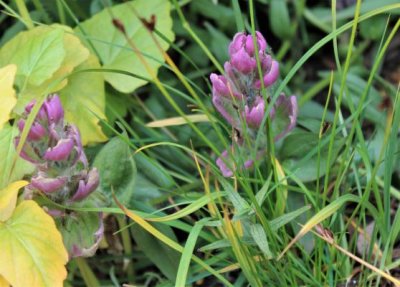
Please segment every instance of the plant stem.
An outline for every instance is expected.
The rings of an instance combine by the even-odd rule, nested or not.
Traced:
[[[24,0],[15,0],[16,5],[24,23],[28,29],[30,29],[34,28],[34,25],[29,13],[29,12],[25,4]]]
[[[88,264],[84,258],[80,257],[79,258],[75,258],[75,261],[79,269],[86,286],[95,287],[100,287],[100,284],[89,265]]]

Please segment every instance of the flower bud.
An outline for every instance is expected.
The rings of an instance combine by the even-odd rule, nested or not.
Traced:
[[[46,130],[41,124],[37,122],[33,122],[33,123],[28,133],[27,140],[32,141],[38,141],[44,137],[45,135],[46,137]],[[25,120],[21,119],[18,122],[18,127],[21,133],[22,133],[23,130],[25,126]]]
[[[66,139],[62,139],[58,141],[56,145],[52,148],[48,148],[44,155],[44,159],[48,160],[59,161],[65,160],[69,157],[74,146],[74,142],[73,139],[68,138]]]
[[[279,64],[277,61],[273,60],[269,69],[263,76],[264,86],[267,87],[268,87],[275,83],[279,76]],[[255,82],[255,87],[258,89],[262,88],[261,87],[260,79]]]
[[[62,176],[61,177],[51,178],[45,177],[44,174],[40,173],[39,175],[32,178],[31,181],[31,185],[35,188],[47,194],[56,192],[57,191],[63,187],[66,183],[67,182],[67,178]]]
[[[99,176],[98,172],[96,168],[92,168],[89,172],[86,177],[86,178],[80,180],[78,186],[76,193],[73,196],[71,200],[74,201],[79,201],[85,198],[97,188],[99,184]]]
[[[260,125],[264,117],[265,113],[265,105],[264,101],[262,97],[257,97],[257,98],[253,107],[248,107],[248,105],[245,106],[245,118],[248,125],[253,128],[258,128]]]
[[[244,74],[248,74],[254,71],[257,66],[257,64],[256,59],[251,57],[245,50],[243,47],[240,50],[231,56],[231,64],[235,69]]]
[[[210,75],[210,79],[212,83],[213,89],[213,93],[223,96],[229,97],[230,93],[230,91],[228,87],[227,79],[223,76],[213,73]]]
[[[236,53],[242,48],[246,49],[245,50],[249,55],[250,56],[254,56],[254,44],[252,35],[246,35],[246,33],[242,32],[235,34],[234,38],[229,46],[229,54],[231,57]],[[260,32],[256,31],[256,38],[258,49],[258,51],[265,51],[267,44],[265,40],[265,39]]]
[[[58,95],[55,94],[48,97],[47,98],[44,103],[42,108],[45,110],[47,117],[49,123],[55,123],[57,124],[63,121],[64,116],[64,112],[60,99]]]

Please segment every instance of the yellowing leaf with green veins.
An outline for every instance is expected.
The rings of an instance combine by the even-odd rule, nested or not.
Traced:
[[[29,174],[33,172],[35,168],[32,164],[19,157],[16,152],[14,142],[14,138],[18,135],[19,131],[18,128],[10,126],[9,124],[6,124],[0,132],[0,189],[4,188],[10,183],[22,179],[24,175]]]
[[[63,38],[65,32],[61,29],[55,29],[49,30],[45,27],[37,27],[32,30],[21,32],[4,45],[0,50],[0,66],[4,66],[8,64],[13,64],[17,65],[16,84],[21,91],[25,89],[28,84],[36,86],[40,85],[50,78],[60,67],[65,57],[65,52]]]
[[[11,112],[15,105],[17,101],[14,88],[13,87],[15,77],[17,69],[16,65],[11,64],[4,67],[0,69],[0,103],[1,101],[0,110],[0,131],[4,124],[9,120]]]
[[[68,78],[68,85],[60,91],[60,97],[65,111],[66,121],[76,124],[80,131],[82,139],[82,143],[85,145],[89,143],[102,142],[108,139],[107,138],[102,131],[99,122],[99,118],[105,119],[105,102],[104,81],[102,73],[96,72],[87,72],[83,71],[72,75]],[[79,66],[77,67],[76,71],[88,69],[99,69],[100,65],[97,59],[94,55],[90,55],[89,59]]]
[[[62,287],[67,274],[65,266],[68,260],[68,255],[64,247],[61,236],[55,225],[53,218],[49,215],[35,202],[31,200],[26,200],[19,204],[10,218],[5,222],[0,222],[0,275],[14,287]]]
[[[76,33],[81,34],[81,38],[86,42],[85,37],[90,37],[90,41],[97,53],[105,69],[115,69],[132,73],[148,78],[151,78],[138,56],[133,50],[122,33],[112,25],[112,17],[114,17],[123,23],[128,37],[142,54],[152,70],[156,72],[164,61],[163,56],[147,30],[141,22],[138,16],[147,20],[153,15],[155,16],[155,27],[164,37],[173,42],[174,36],[172,29],[172,20],[170,14],[170,1],[166,0],[138,0],[131,1],[105,9],[91,18],[81,23],[79,28],[75,28]],[[106,73],[104,77],[114,88],[121,92],[128,93],[147,83],[144,80],[117,73]],[[161,45],[161,49],[166,50],[169,46],[169,44],[153,33]],[[85,32],[85,36],[80,32],[80,28]]]
[[[15,208],[19,189],[27,185],[29,183],[26,181],[18,181],[8,185],[5,189],[0,190],[0,222],[4,222],[4,221],[8,220]]]
[[[48,33],[52,31],[59,31],[62,35],[62,41],[65,55],[60,66],[52,75],[52,76],[39,85],[32,84],[28,83],[19,95],[17,106],[15,110],[17,113],[21,113],[26,105],[33,99],[51,93],[57,92],[66,86],[68,82],[67,76],[79,65],[89,58],[89,51],[81,42],[77,36],[73,35],[72,29],[66,26],[58,25],[53,25],[51,26],[43,26],[33,29],[31,33],[37,35],[41,33]]]

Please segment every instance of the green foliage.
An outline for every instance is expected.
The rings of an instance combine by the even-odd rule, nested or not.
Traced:
[[[142,26],[140,17],[148,22],[153,14],[156,20],[155,27],[169,41],[173,41],[174,35],[171,29],[172,23],[170,16],[170,6],[168,1],[156,0],[149,2],[145,0],[139,0],[113,6],[110,10],[104,10],[82,23],[75,29],[82,39],[99,58],[104,68],[125,71],[147,78],[151,78],[149,73],[139,57],[145,57],[147,64],[154,74],[163,62],[163,56],[159,49],[152,39],[151,34]],[[126,93],[130,93],[137,88],[146,84],[146,81],[117,73],[105,73],[104,76],[106,81],[110,83],[116,90]],[[127,38],[117,29],[113,26],[112,21],[113,18],[117,19],[123,23]],[[156,36],[162,49],[168,49],[168,43]],[[85,32],[80,33],[81,30]]]
[[[50,270],[44,269],[56,286],[63,278],[64,249],[48,249],[54,244],[30,244],[45,229],[60,243],[60,232],[68,251],[78,241],[88,256],[97,244],[104,248],[90,260],[70,260],[65,286],[119,286],[124,284],[150,286],[338,286],[355,279],[360,286],[400,285],[393,275],[398,273],[397,254],[400,216],[399,105],[397,65],[398,51],[391,44],[398,35],[400,3],[394,0],[363,0],[359,5],[339,0],[326,2],[269,0],[229,1],[123,0],[57,1],[16,0],[14,4],[0,4],[14,19],[5,14],[0,19],[0,24],[5,31],[0,41],[0,75],[2,108],[0,120],[0,191],[0,258],[7,258],[0,266],[0,285],[27,286],[14,280],[8,261],[21,264],[15,270],[28,270],[28,276],[17,277],[28,281],[42,271],[25,267],[34,258],[58,267],[59,275],[55,280]],[[261,31],[267,40],[269,50],[279,62],[281,81],[268,89],[269,103],[273,103],[282,92],[296,95],[299,105],[297,127],[277,143],[262,137],[263,153],[257,154],[248,143],[243,153],[235,153],[235,164],[243,163],[250,154],[255,162],[250,169],[239,169],[233,178],[223,178],[215,161],[222,151],[247,139],[241,138],[217,116],[210,97],[211,87],[208,79],[211,72],[222,71],[223,62],[227,59],[229,41],[237,31]],[[44,198],[35,199],[40,205],[66,212],[56,220],[58,231],[43,210],[24,197],[31,195],[28,186],[18,197],[18,189],[5,188],[19,186],[21,178],[29,180],[33,167],[16,155],[13,139],[18,132],[16,125],[26,103],[33,99],[40,101],[47,93],[60,93],[68,122],[78,125],[90,161],[100,172],[100,185],[87,204],[57,205]],[[289,123],[284,111],[277,110],[275,119],[260,129],[271,128],[274,135]],[[11,255],[9,246],[18,244],[22,234],[32,259]],[[105,218],[106,239],[99,243],[95,234],[100,228],[99,213]],[[23,223],[11,237],[7,226],[23,215]],[[187,122],[194,114],[203,118],[202,122]],[[144,27],[142,20],[149,25],[156,24],[151,32]],[[121,214],[127,215],[133,222],[125,223]],[[114,205],[113,191],[121,205]],[[166,50],[171,60],[164,64]],[[123,24],[118,30],[112,22]],[[147,123],[159,122],[157,128]],[[30,28],[23,32],[25,22]],[[123,26],[127,37],[120,31]]]
[[[122,203],[127,204],[135,191],[134,189],[137,171],[135,162],[132,155],[130,148],[123,140],[118,137],[115,137],[108,142],[98,153],[92,165],[98,169],[100,177],[100,183],[99,190],[107,197],[110,202],[112,202],[112,195],[114,192],[115,195]]]

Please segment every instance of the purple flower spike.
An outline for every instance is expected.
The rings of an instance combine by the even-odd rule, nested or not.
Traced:
[[[66,184],[67,179],[66,177],[48,178],[40,174],[40,175],[36,176],[31,179],[31,185],[35,188],[45,193],[52,193],[57,191],[61,188]]]
[[[245,115],[246,121],[249,126],[253,128],[258,128],[260,125],[264,117],[265,113],[265,105],[264,101],[262,97],[257,97],[256,101],[254,106],[250,108],[246,105],[245,108]]]
[[[97,188],[99,184],[99,176],[98,172],[96,168],[94,168],[88,172],[87,178],[83,180],[83,179],[79,181],[78,189],[74,195],[71,200],[74,201],[79,201],[85,198]]]
[[[73,139],[67,138],[68,139],[63,139],[59,140],[56,146],[47,150],[44,155],[44,159],[48,160],[59,161],[66,160],[69,156],[74,146],[74,142]]]
[[[63,120],[64,116],[64,112],[60,99],[58,95],[52,95],[46,99],[43,106],[47,114],[48,122],[51,123],[56,123],[56,124]]]
[[[251,57],[245,50],[246,49],[242,48],[240,50],[233,55],[232,54],[231,60],[231,64],[235,69],[244,74],[248,74],[250,73],[256,68],[257,64],[256,59]]]

